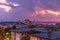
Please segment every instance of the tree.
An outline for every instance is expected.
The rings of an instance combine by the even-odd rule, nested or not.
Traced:
[[[39,24],[36,26],[40,28],[44,27],[44,24]]]
[[[4,38],[3,34],[3,30],[4,29],[0,28],[0,40],[3,40]]]
[[[16,29],[16,25],[15,24],[12,28],[12,29]]]
[[[60,23],[56,23],[56,30],[60,30]]]
[[[60,26],[57,26],[56,30],[60,30]]]
[[[38,33],[33,29],[28,33],[33,34]]]
[[[48,30],[55,31],[57,29],[52,25],[48,25],[47,29],[48,27]]]

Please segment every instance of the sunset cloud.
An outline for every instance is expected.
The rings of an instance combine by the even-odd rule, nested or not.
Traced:
[[[31,20],[31,19],[34,20],[34,19],[39,20],[39,21],[42,20],[43,22],[44,20],[48,21],[48,20],[51,21],[51,20],[57,20],[58,21],[60,20],[60,0],[4,0],[3,2],[1,1],[0,2],[2,2],[2,3],[11,3],[11,4],[9,4],[9,6],[4,5],[4,7],[0,7],[0,8],[4,8],[4,10],[9,10],[9,17],[7,19],[10,18],[10,19],[14,19],[15,20],[15,19],[21,18],[21,19],[25,17],[28,18]],[[19,7],[15,8],[15,6],[19,6]],[[10,7],[12,7],[10,8]],[[3,13],[1,12],[1,13]],[[13,15],[11,16],[11,15]],[[12,4],[12,5],[11,5]],[[1,5],[2,6],[2,5]],[[20,5],[20,6],[19,6]],[[5,7],[6,7],[6,8]],[[5,15],[6,16],[6,15]],[[13,17],[12,17],[13,16]]]

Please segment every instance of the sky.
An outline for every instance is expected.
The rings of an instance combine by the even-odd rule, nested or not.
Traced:
[[[27,18],[31,20],[42,21],[50,21],[54,22],[52,21],[56,22],[60,22],[60,0],[2,0],[4,1],[0,0],[0,22],[1,20],[4,21],[16,21],[20,19],[20,20],[24,20],[22,19]]]

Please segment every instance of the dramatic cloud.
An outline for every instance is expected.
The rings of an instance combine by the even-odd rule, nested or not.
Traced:
[[[4,6],[8,6],[9,8],[5,8],[6,11],[8,9],[10,11],[8,13],[10,14],[7,16],[10,16],[6,18],[9,19],[10,21],[10,19],[14,20],[18,20],[19,18],[22,19],[25,17],[30,19],[31,20],[35,20],[33,19],[40,21],[53,21],[53,20],[57,21],[55,20],[59,21],[60,19],[60,0],[6,0],[5,2],[5,0],[2,2],[1,0],[0,2],[9,4]],[[2,8],[1,6],[0,8]],[[17,6],[17,7],[16,8],[16,6]],[[4,7],[3,6],[3,8],[4,8]],[[11,7],[12,8],[10,8],[10,7]],[[5,14],[5,16],[6,16],[6,15]]]

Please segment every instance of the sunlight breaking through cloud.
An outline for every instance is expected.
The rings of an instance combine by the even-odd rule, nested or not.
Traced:
[[[0,3],[7,3],[6,0],[0,0]]]
[[[12,3],[13,6],[18,6],[20,5],[16,3]]]
[[[0,4],[0,8],[2,8],[7,12],[9,12],[11,8],[12,7],[7,6],[2,4],[1,6]],[[6,0],[0,0],[0,3],[8,4]]]
[[[8,12],[10,11],[11,7],[3,5],[0,5],[0,8],[4,8],[5,11]]]
[[[35,16],[36,17],[38,15],[43,15],[44,16],[46,14],[51,14],[56,16],[60,15],[60,11],[48,10],[42,9],[40,10],[35,10],[35,12],[30,16]]]
[[[56,16],[60,15],[60,11],[58,11],[46,10],[48,13],[55,14]]]
[[[15,7],[19,6],[19,4],[10,2],[9,4],[6,0],[0,0],[0,4],[1,2],[0,7],[1,8],[2,8],[7,12],[8,12],[13,8],[11,7]]]
[[[35,13],[34,11],[35,15],[34,13],[35,16],[41,14],[41,15],[50,14],[57,16],[60,15],[60,11],[56,10],[44,9],[40,8],[36,7],[38,8],[35,8]],[[32,13],[32,15],[33,15],[33,14]]]

